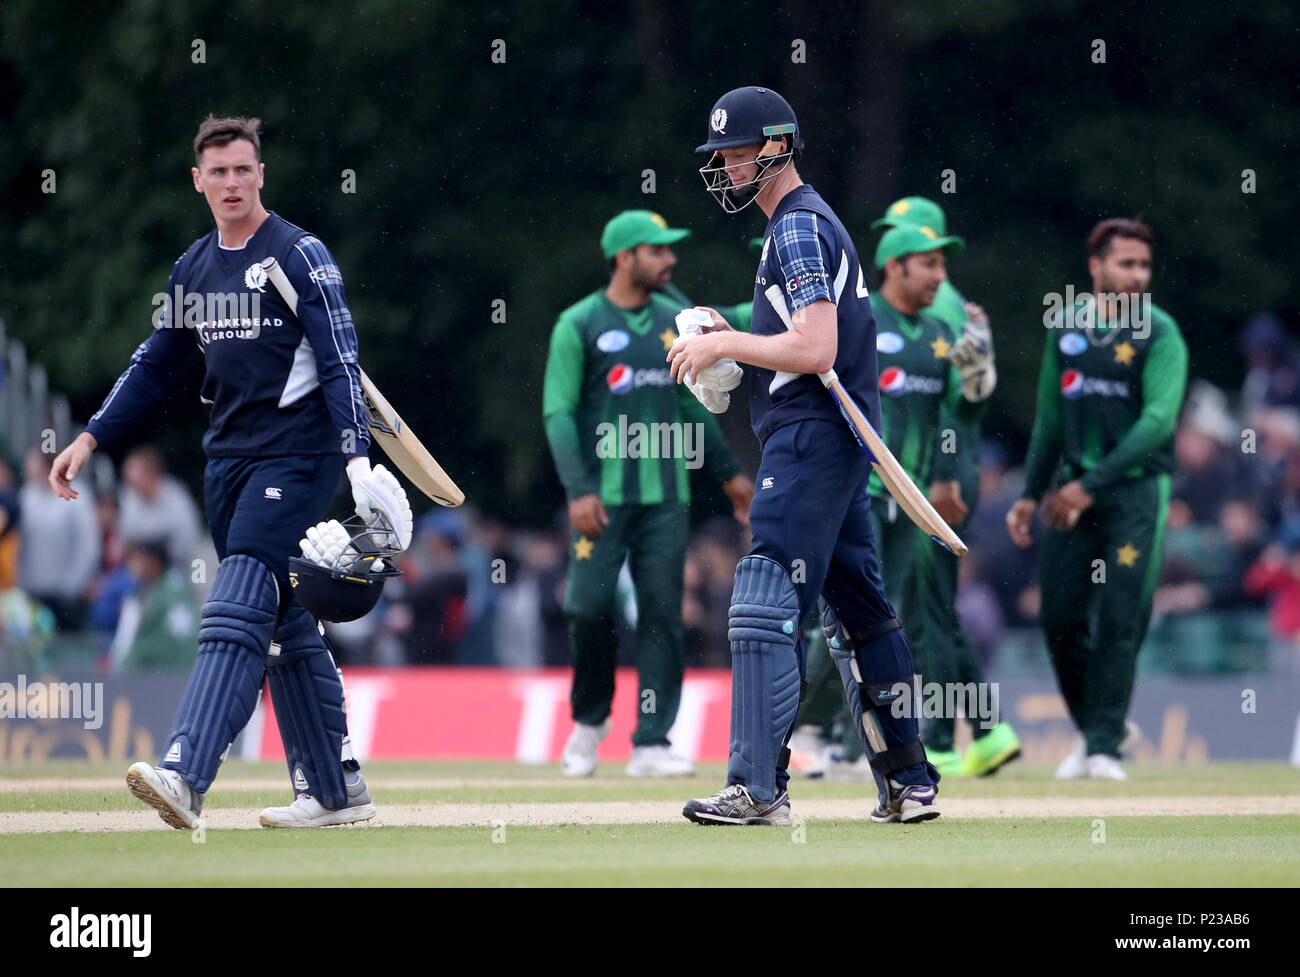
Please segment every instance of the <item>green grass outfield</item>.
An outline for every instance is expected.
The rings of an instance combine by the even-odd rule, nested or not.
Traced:
[[[1300,770],[1282,765],[1224,764],[1198,768],[1134,766],[1130,782],[1052,782],[1050,769],[1013,765],[993,779],[943,782],[940,799],[952,800],[954,816],[915,826],[875,825],[865,819],[873,789],[868,785],[792,780],[793,814],[799,819],[801,806],[855,812],[847,817],[812,817],[785,828],[707,828],[674,819],[684,799],[712,792],[721,781],[721,767],[708,767],[697,777],[671,781],[629,781],[611,764],[590,781],[565,782],[555,767],[523,767],[510,764],[372,763],[364,768],[382,819],[385,810],[452,812],[474,805],[476,823],[459,826],[389,826],[291,831],[206,829],[202,835],[159,829],[160,821],[118,786],[124,765],[50,764],[0,769],[0,884],[25,886],[576,885],[875,885],[888,865],[891,886],[1300,886],[1300,813],[1205,813],[1246,798],[1272,798],[1291,811],[1300,797]],[[242,826],[255,824],[258,807],[290,800],[283,766],[231,763],[223,771],[204,808]],[[525,824],[494,811],[545,810],[562,821],[570,803],[590,813],[620,802],[637,802],[655,818],[653,823]],[[145,829],[56,830],[67,817],[134,819]],[[992,799],[996,810],[1047,804],[1065,813],[1011,817],[971,815],[976,806]],[[1153,803],[1178,806],[1197,813],[1153,816],[1121,813]]]

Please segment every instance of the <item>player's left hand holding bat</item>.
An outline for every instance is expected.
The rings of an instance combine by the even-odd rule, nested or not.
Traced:
[[[393,475],[382,464],[371,469],[368,459],[358,456],[349,462],[347,468],[357,515],[369,523],[374,520],[377,512],[382,513],[398,538],[390,544],[403,551],[409,547],[413,530],[413,517],[409,501],[404,490]]]

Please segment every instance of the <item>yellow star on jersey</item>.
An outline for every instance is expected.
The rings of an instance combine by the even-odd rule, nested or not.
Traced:
[[[574,546],[576,559],[581,560],[590,559],[594,548],[594,542],[583,535],[576,542]]]
[[[1126,340],[1115,347],[1115,362],[1124,365],[1131,365],[1137,349]]]
[[[1141,553],[1130,543],[1127,542],[1117,550],[1117,555],[1118,561],[1121,566],[1134,567]]]
[[[666,352],[670,350],[674,342],[677,337],[677,333],[671,329],[666,329],[659,335],[662,341]]]
[[[930,345],[934,353],[934,358],[941,359],[947,359],[952,345],[939,335]]]

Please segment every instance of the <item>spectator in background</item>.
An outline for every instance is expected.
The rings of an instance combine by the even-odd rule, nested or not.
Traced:
[[[412,664],[450,664],[455,662],[459,644],[466,632],[466,615],[467,577],[460,558],[463,530],[460,514],[453,511],[431,513],[420,520],[407,563],[403,564],[404,598],[411,612],[406,633],[408,661]]]
[[[1285,527],[1278,541],[1269,545],[1247,573],[1245,583],[1247,593],[1268,598],[1270,610],[1270,628],[1273,639],[1271,668],[1286,675],[1300,673],[1300,522],[1293,521]]]
[[[198,615],[184,578],[178,570],[168,564],[168,544],[161,539],[130,544],[126,556],[126,568],[135,582],[135,592],[124,601],[110,655],[114,671],[187,671],[194,665],[198,636]]]
[[[1001,620],[1012,625],[1026,625],[1037,621],[1038,608],[1037,541],[1024,551],[1013,544],[1007,534],[1002,514],[1019,496],[1022,473],[1009,471],[1006,449],[996,441],[986,440],[982,443],[979,472],[979,495],[981,502],[966,532],[965,542],[980,555],[981,579],[990,586],[997,600]],[[972,582],[968,570],[967,583]]]
[[[175,478],[167,474],[161,454],[151,444],[132,449],[123,462],[121,504],[119,528],[122,539],[127,543],[165,540],[170,565],[185,569],[195,557],[201,538],[201,522],[197,506],[188,490]]]
[[[1300,359],[1281,321],[1274,314],[1265,312],[1256,314],[1245,323],[1240,336],[1241,349],[1246,362],[1246,376],[1242,390],[1242,411],[1247,414],[1259,407],[1287,407],[1300,408]]]
[[[100,566],[100,540],[93,496],[88,489],[83,489],[79,498],[70,502],[59,500],[48,483],[51,459],[34,446],[27,454],[24,463],[24,483],[20,492],[20,530],[22,542],[19,560],[19,586],[29,595],[52,610],[60,630],[80,630],[84,625],[89,595]]]
[[[1189,508],[1191,520],[1202,526],[1217,523],[1219,509],[1230,490],[1239,490],[1251,480],[1251,473],[1246,469],[1241,442],[1241,426],[1232,416],[1224,393],[1206,382],[1198,380],[1191,383],[1184,410],[1175,435],[1176,470],[1171,481],[1171,499],[1183,501]]]
[[[0,457],[0,593],[16,587],[18,576],[19,520],[20,513],[19,498],[12,468]]]

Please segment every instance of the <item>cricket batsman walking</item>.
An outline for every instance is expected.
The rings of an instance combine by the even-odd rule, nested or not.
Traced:
[[[602,232],[601,249],[611,269],[608,284],[561,312],[553,330],[545,372],[543,413],[548,442],[568,500],[571,543],[566,605],[574,670],[571,704],[574,727],[562,755],[562,772],[571,777],[589,777],[596,769],[598,747],[610,729],[617,649],[616,584],[624,561],[628,559],[637,602],[638,715],[627,773],[637,778],[693,774],[693,761],[672,751],[668,735],[677,717],[686,662],[682,608],[690,494],[690,469],[703,468],[722,484],[738,520],[745,523],[754,489],[727,445],[714,416],[671,377],[662,358],[678,334],[673,323],[682,303],[665,296],[677,258],[670,247],[689,235],[689,230],[670,228],[660,214],[631,209],[612,217]]]
[[[696,150],[711,154],[701,173],[708,189],[725,211],[735,213],[756,202],[769,219],[756,278],[751,334],[734,330],[720,314],[712,313],[713,329],[699,336],[678,338],[669,354],[673,377],[684,383],[725,357],[753,366],[750,421],[764,449],[750,519],[754,545],[738,565],[729,619],[732,660],[732,721],[727,784],[717,794],[687,802],[683,816],[702,824],[790,824],[787,748],[801,697],[806,664],[800,624],[822,595],[827,606],[822,618],[881,793],[871,819],[878,822],[918,821],[937,817],[937,770],[927,762],[914,713],[891,710],[897,683],[911,684],[914,670],[910,643],[883,589],[873,541],[869,495],[870,462],[816,374],[835,368],[844,387],[878,429],[880,414],[875,351],[876,332],[862,270],[850,235],[825,201],[800,178],[794,163],[803,146],[794,111],[782,96],[766,88],[748,87],[729,92],[717,101],[708,119],[708,140]],[[778,285],[795,322],[789,331],[764,292]]]
[[[358,515],[368,522],[382,514],[400,550],[409,545],[412,523],[409,502],[393,475],[367,461],[368,436],[357,363],[357,340],[337,263],[319,239],[264,208],[259,195],[264,179],[258,119],[207,117],[194,140],[193,187],[204,196],[217,226],[176,260],[155,326],[82,434],[54,460],[49,482],[63,499],[76,498],[72,483],[96,448],[125,438],[137,421],[157,409],[196,347],[204,354],[205,374],[200,397],[209,408],[210,426],[204,439],[206,512],[220,564],[202,612],[196,661],[158,766],[138,762],[127,771],[127,788],[175,828],[197,828],[204,798],[232,741],[248,722],[268,682],[296,798],[291,805],[264,809],[259,820],[267,827],[314,827],[368,820],[376,813],[349,742],[341,678],[319,624],[293,597],[287,563],[303,543],[317,538],[346,464]],[[276,258],[301,298],[296,316],[268,281],[263,260]]]
[[[1149,301],[1153,245],[1152,229],[1138,220],[1112,218],[1095,225],[1086,242],[1092,290],[1070,308],[1048,309],[1044,316],[1047,333],[1039,379],[1037,411],[1027,458],[1024,494],[1007,512],[1007,529],[1016,545],[1029,547],[1032,517],[1046,494],[1040,575],[1041,621],[1061,692],[1082,740],[1056,771],[1057,778],[1128,779],[1119,761],[1139,652],[1149,626],[1152,600],[1160,572],[1163,536],[1175,458],[1173,438],[1188,379],[1188,351],[1175,320]]]

